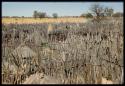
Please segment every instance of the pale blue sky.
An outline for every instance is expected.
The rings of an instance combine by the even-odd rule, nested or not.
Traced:
[[[54,13],[56,13],[60,16],[78,16],[82,14],[83,13],[89,12],[89,8],[92,3],[95,3],[93,2],[2,2],[2,16],[30,16],[30,18],[33,14],[33,11],[36,10],[38,11],[45,12],[50,16]],[[113,8],[115,12],[123,12],[123,2],[95,2],[105,6]]]

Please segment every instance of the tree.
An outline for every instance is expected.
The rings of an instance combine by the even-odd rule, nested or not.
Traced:
[[[100,16],[104,9],[103,6],[102,6],[99,4],[92,4],[90,8],[91,11],[95,14],[97,18],[100,17]]]
[[[10,16],[1,16],[4,18],[10,18]]]
[[[86,17],[86,14],[81,14],[80,17]]]
[[[57,18],[58,16],[58,14],[57,13],[53,13],[53,18]]]
[[[121,12],[117,12],[112,15],[114,17],[123,17],[123,13]]]
[[[41,13],[40,11],[38,15],[39,15],[39,18],[45,18],[46,17],[46,13],[44,12]]]
[[[33,16],[35,18],[45,18],[46,17],[46,13],[44,12],[40,12],[34,11]]]
[[[110,8],[109,11],[109,15],[112,16],[114,12],[114,9]]]
[[[12,18],[19,18],[19,16],[12,16]]]
[[[44,12],[40,12],[34,11],[33,17],[36,18],[45,18],[46,17],[46,13]]]
[[[35,10],[33,14],[33,17],[36,19],[38,16],[38,12]]]
[[[88,18],[92,18],[94,16],[90,13],[87,13],[86,16]]]
[[[112,15],[114,11],[114,9],[106,7],[104,11],[104,12],[106,15],[107,16],[112,16]]]

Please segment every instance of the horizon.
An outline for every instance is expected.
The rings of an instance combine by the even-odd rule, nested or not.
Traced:
[[[46,12],[47,15],[51,17],[53,13],[57,13],[59,17],[62,16],[81,16],[79,15],[84,14],[90,12],[89,7],[90,9],[91,4],[96,3],[94,2],[2,2],[2,16],[17,16],[22,17],[20,16],[28,17],[32,17],[33,15],[33,13],[35,10],[39,12]],[[113,8],[114,9],[114,13],[117,12],[122,12],[123,14],[123,2],[98,2],[99,4],[104,6],[105,7]]]

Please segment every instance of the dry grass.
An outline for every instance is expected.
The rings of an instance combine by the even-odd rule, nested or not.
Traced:
[[[88,20],[85,18],[55,18],[57,19],[51,18],[45,18],[41,19],[37,18],[38,19],[30,18],[2,18],[2,23],[7,24],[12,23],[16,24],[14,23],[20,24],[24,24],[37,23],[61,23],[59,22],[66,23],[66,22],[73,23],[80,23],[85,22]]]
[[[116,19],[118,20],[112,19],[114,20],[105,20],[100,23],[94,22],[83,23],[77,24],[79,23],[70,24],[67,26],[73,26],[68,29],[68,33],[67,38],[66,40],[62,42],[58,42],[58,41],[54,42],[54,40],[48,40],[46,36],[39,36],[43,39],[47,39],[45,42],[41,41],[40,45],[38,47],[37,43],[34,45],[30,45],[36,43],[34,42],[30,43],[30,42],[26,43],[27,46],[34,50],[37,54],[37,56],[29,59],[22,59],[17,57],[13,57],[9,55],[16,47],[14,49],[13,47],[16,43],[11,39],[10,44],[12,40],[12,47],[2,46],[2,50],[4,51],[2,55],[2,61],[4,65],[4,61],[9,63],[11,65],[12,63],[16,63],[16,61],[18,61],[17,63],[18,67],[18,71],[22,69],[27,72],[20,73],[16,72],[15,76],[13,73],[14,78],[16,79],[10,79],[11,70],[10,70],[9,66],[3,67],[2,68],[2,82],[10,83],[15,84],[15,83],[19,84],[25,82],[26,78],[35,73],[43,71],[44,74],[48,76],[55,77],[59,79],[64,83],[62,84],[98,84],[102,83],[102,78],[102,77],[107,81],[102,84],[106,84],[108,80],[112,81],[112,83],[120,84],[123,76],[123,45],[123,23],[122,19]],[[47,23],[47,28],[42,24],[33,24],[29,25],[25,24],[23,25],[17,25],[16,28],[21,28],[30,30],[34,29],[32,33],[36,32],[37,33],[43,33],[47,34],[48,25]],[[61,28],[66,29],[64,24],[58,23],[61,25],[56,27],[58,28],[63,27]],[[19,63],[24,63],[25,61],[27,67],[23,67],[19,66],[21,65],[26,66],[24,65]],[[43,29],[47,29],[45,33]],[[40,39],[36,39],[32,41],[36,41]],[[19,77],[22,76],[22,78]],[[35,61],[33,60],[36,59]]]

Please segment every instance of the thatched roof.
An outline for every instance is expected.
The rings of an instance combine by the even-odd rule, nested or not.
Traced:
[[[23,44],[19,45],[12,53],[14,56],[25,57],[32,57],[37,55],[32,49]]]

